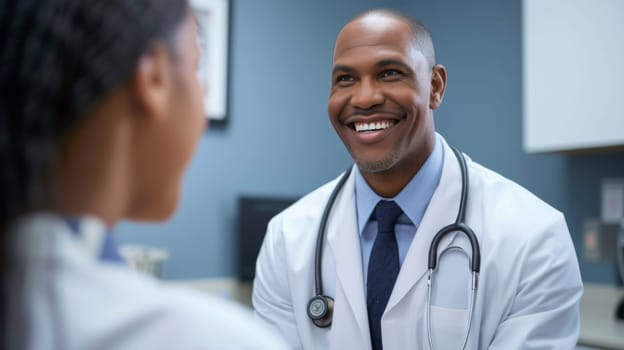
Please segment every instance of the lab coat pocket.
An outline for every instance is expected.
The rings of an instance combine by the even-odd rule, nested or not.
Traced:
[[[430,312],[431,336],[433,344],[433,349],[461,349],[464,341],[468,324],[468,310],[463,308],[451,308],[435,306],[432,305]],[[471,347],[467,344],[467,349]]]

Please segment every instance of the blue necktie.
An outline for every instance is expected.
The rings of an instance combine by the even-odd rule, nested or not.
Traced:
[[[400,207],[393,201],[382,201],[376,205],[374,214],[378,223],[378,232],[372,249],[368,267],[367,292],[367,305],[370,331],[372,346],[373,350],[382,350],[381,319],[392,291],[395,282],[399,272],[400,266],[397,242],[395,235],[395,225],[398,218],[402,213]]]

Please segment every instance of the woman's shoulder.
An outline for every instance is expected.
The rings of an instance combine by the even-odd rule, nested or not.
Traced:
[[[108,321],[108,329],[101,334],[109,334],[110,340],[124,348],[126,344],[133,344],[127,348],[169,349],[174,348],[195,349],[218,348],[239,349],[285,349],[280,339],[255,320],[251,311],[243,306],[187,287],[173,286],[114,264],[98,264],[90,273],[93,278],[77,279],[76,283],[83,286],[84,298],[91,299],[92,306],[101,310],[100,322]],[[85,286],[90,283],[95,286]],[[99,338],[93,337],[94,342]]]

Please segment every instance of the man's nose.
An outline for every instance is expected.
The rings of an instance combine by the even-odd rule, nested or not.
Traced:
[[[380,88],[377,86],[376,82],[369,79],[365,79],[360,81],[355,90],[351,100],[352,105],[357,108],[364,109],[369,109],[377,105],[382,104],[384,100],[383,95]]]

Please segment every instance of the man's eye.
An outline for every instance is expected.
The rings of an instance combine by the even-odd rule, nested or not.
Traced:
[[[397,70],[391,69],[390,70],[386,70],[382,72],[380,76],[383,78],[387,78],[396,77],[402,74],[401,73],[401,72]]]
[[[337,83],[344,82],[350,82],[354,80],[354,77],[350,75],[339,75],[341,76],[337,76],[335,80]]]

